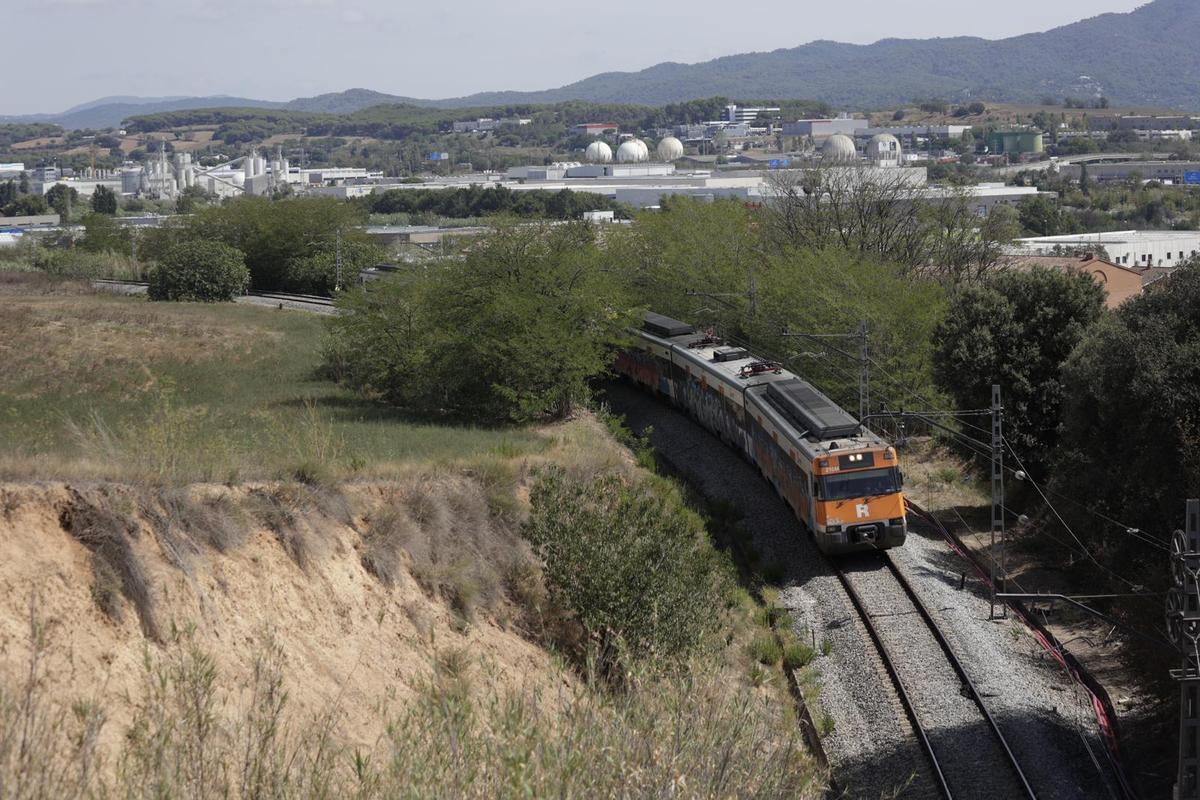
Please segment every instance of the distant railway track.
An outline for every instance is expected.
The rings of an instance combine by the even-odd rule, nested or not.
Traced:
[[[1038,800],[1026,774],[981,694],[968,675],[943,632],[906,578],[887,554],[881,553],[834,562],[835,571],[882,661],[929,765],[935,790],[947,800],[959,797]],[[974,705],[980,722],[972,727],[986,731],[992,745],[963,733],[961,721],[955,722],[951,734],[945,719],[937,719],[944,709],[934,709],[913,694],[939,680],[946,690],[956,681],[959,693]],[[885,629],[875,621],[883,616],[892,620]],[[933,650],[940,651],[940,664],[934,663]],[[921,630],[917,630],[914,618],[920,620]],[[846,565],[865,567],[859,571]],[[952,706],[955,698],[945,696]],[[920,658],[912,657],[919,650]]]
[[[335,306],[331,297],[303,294],[251,291],[246,293],[246,297],[310,307],[317,309],[327,309],[331,311]],[[92,284],[115,287],[126,287],[140,289],[148,288],[149,284],[144,281],[101,279],[93,279]]]

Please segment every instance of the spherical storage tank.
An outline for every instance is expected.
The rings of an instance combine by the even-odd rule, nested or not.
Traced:
[[[827,161],[846,163],[856,161],[858,157],[857,149],[853,141],[848,135],[838,133],[831,136],[826,140],[822,148],[822,158]]]
[[[585,151],[585,159],[590,162],[597,163],[607,163],[612,161],[613,155],[611,147],[606,143],[602,141],[594,141],[588,145]]]
[[[641,162],[648,160],[648,149],[643,141],[636,139],[632,139],[624,142],[620,145],[617,151],[616,158],[618,162],[623,163]]]
[[[901,146],[898,139],[894,135],[888,134],[877,134],[870,141],[867,148],[867,156],[873,164],[881,166],[898,166],[901,158]]]
[[[684,154],[684,148],[680,140],[672,136],[668,136],[660,141],[657,148],[657,152],[660,159],[665,162],[670,162],[680,159]]]

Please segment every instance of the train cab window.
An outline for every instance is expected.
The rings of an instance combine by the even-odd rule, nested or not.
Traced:
[[[900,471],[895,468],[883,468],[825,476],[820,481],[818,498],[828,500],[842,500],[863,497],[893,494],[900,491],[901,485]]]

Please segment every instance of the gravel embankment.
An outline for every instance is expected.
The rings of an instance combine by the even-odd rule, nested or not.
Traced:
[[[928,767],[874,649],[835,573],[766,481],[746,461],[679,412],[623,382],[607,386],[607,401],[637,432],[652,427],[651,442],[658,452],[704,496],[730,503],[742,516],[742,525],[766,564],[777,564],[782,572],[781,602],[793,612],[800,636],[830,639],[830,655],[818,657],[821,707],[831,715],[836,726],[823,742],[839,783],[855,798],[891,797],[898,788],[902,798],[938,797]],[[914,531],[905,547],[891,551],[894,560],[936,619],[1004,731],[1040,797],[1061,800],[1108,798],[1111,794],[1099,778],[1084,741],[1103,759],[1097,725],[1083,696],[1031,637],[1008,621],[989,621],[987,599],[957,588],[962,567],[947,546]],[[932,672],[915,680],[922,710],[937,716],[944,705],[968,707],[980,727],[984,724],[969,699],[960,696],[957,678],[947,699],[945,678]],[[938,733],[957,741],[979,775],[987,768],[989,734],[947,718]],[[1008,797],[984,791],[967,797]]]
[[[1011,618],[990,620],[990,604],[981,584],[967,575],[966,590],[958,589],[965,566],[936,533],[913,527],[905,547],[891,552],[891,558],[921,598],[987,703],[1034,788],[1042,799],[1119,797],[1105,761],[1104,746],[1090,701],[1041,647],[1024,626]],[[1105,766],[1102,773],[1096,766],[1096,761]]]

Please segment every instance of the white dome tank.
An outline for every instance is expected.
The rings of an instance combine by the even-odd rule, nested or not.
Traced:
[[[848,163],[856,161],[858,157],[857,149],[854,142],[848,135],[838,133],[831,136],[825,141],[822,147],[822,156],[824,160],[839,163]]]
[[[588,145],[585,151],[585,159],[590,162],[597,163],[610,163],[613,159],[613,153],[611,147],[606,143],[602,141],[594,141]]]
[[[668,136],[661,140],[657,147],[657,153],[660,159],[665,162],[670,162],[680,159],[684,154],[684,148],[682,142],[674,136]]]
[[[632,139],[624,142],[619,146],[616,156],[616,160],[621,163],[625,163],[642,162],[648,160],[648,149],[643,141],[636,139]]]
[[[894,135],[881,133],[874,136],[869,143],[867,149],[867,156],[874,165],[889,167],[899,166],[902,154],[900,142]]]

